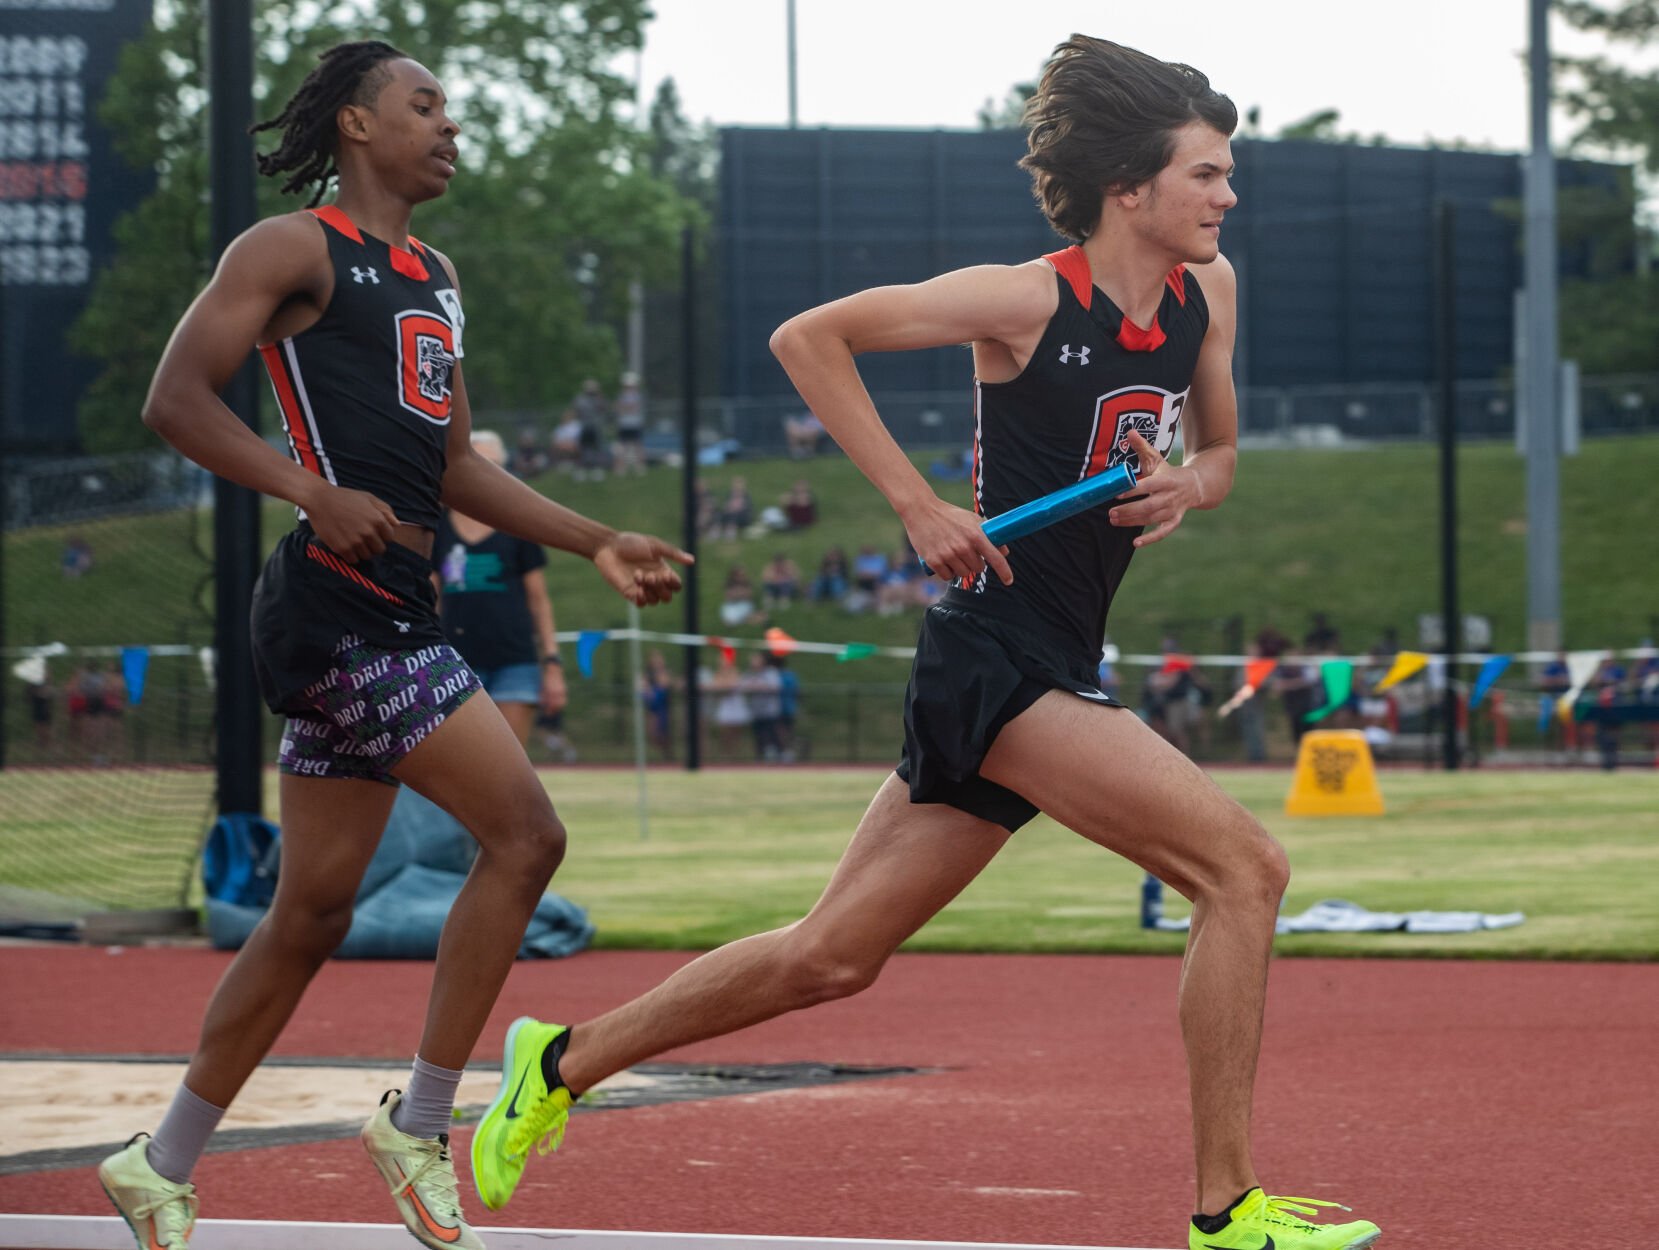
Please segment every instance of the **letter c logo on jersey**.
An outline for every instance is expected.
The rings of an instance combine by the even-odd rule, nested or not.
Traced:
[[[456,363],[454,330],[448,321],[423,310],[411,310],[397,314],[400,391],[401,406],[435,424],[448,425],[451,409],[451,376]]]
[[[1131,431],[1139,432],[1160,455],[1167,453],[1173,444],[1176,428],[1191,389],[1172,394],[1154,386],[1127,387],[1096,399],[1094,424],[1090,434],[1088,455],[1082,476],[1091,476],[1128,461],[1137,473],[1142,468],[1127,438]]]

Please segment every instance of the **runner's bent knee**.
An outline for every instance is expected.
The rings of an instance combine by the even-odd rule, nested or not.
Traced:
[[[792,989],[804,1006],[849,997],[866,989],[876,981],[887,957],[887,952],[856,949],[830,935],[818,935],[797,925],[790,929],[785,940],[786,974]]]

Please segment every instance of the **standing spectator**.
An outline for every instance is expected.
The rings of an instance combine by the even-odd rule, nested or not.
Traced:
[[[608,420],[608,404],[597,380],[589,377],[585,381],[571,405],[580,424],[580,447],[576,480],[603,480],[609,458],[604,451]]]
[[[1265,690],[1260,689],[1240,705],[1234,713],[1242,740],[1246,760],[1253,763],[1265,761],[1267,757],[1266,740]],[[1259,634],[1258,638],[1246,644],[1245,653],[1248,661],[1264,658],[1264,646]],[[1245,685],[1248,663],[1239,671],[1238,686]]]
[[[782,682],[778,670],[767,662],[769,658],[763,651],[751,653],[747,672],[741,678],[740,687],[747,700],[757,759],[767,762],[778,762],[782,754],[782,741],[780,735],[780,721],[782,713]]]
[[[538,712],[548,717],[561,715],[568,697],[552,609],[543,572],[547,559],[540,545],[502,532],[485,523],[446,508],[441,518],[434,543],[441,625],[447,638],[475,673],[522,745],[527,742]],[[492,463],[500,465],[506,453],[500,436],[485,429],[471,432],[472,448]]]
[[[616,452],[613,462],[614,471],[619,475],[631,472],[641,475],[645,473],[644,437],[646,426],[645,402],[635,372],[624,372],[621,377],[619,389],[613,405],[616,425]]]
[[[1555,712],[1555,706],[1561,697],[1571,689],[1572,681],[1570,669],[1564,652],[1558,652],[1554,659],[1545,663],[1538,673],[1537,684],[1540,693],[1550,704],[1551,710],[1547,720],[1547,745],[1570,752],[1578,750],[1577,724],[1570,717],[1564,719]]]
[[[639,694],[645,711],[648,737],[665,759],[673,760],[675,752],[671,727],[673,694],[683,683],[672,674],[662,650],[654,648],[648,653],[644,670],[639,678]]]
[[[1273,676],[1274,686],[1280,696],[1294,744],[1298,744],[1309,727],[1307,717],[1318,705],[1323,688],[1316,668],[1294,659],[1281,661]]]
[[[780,758],[782,762],[791,763],[801,757],[800,739],[796,729],[800,700],[800,683],[797,674],[788,667],[788,657],[784,655],[768,655],[768,662],[779,674],[779,702],[778,733],[781,751]]]
[[[1340,634],[1337,628],[1329,622],[1326,612],[1314,612],[1311,617],[1310,626],[1304,638],[1304,646],[1310,654],[1329,654],[1334,655],[1340,653]]]
[[[804,478],[796,480],[781,502],[788,530],[799,531],[810,527],[817,522],[817,501],[808,481]]]
[[[1614,771],[1619,764],[1620,742],[1620,725],[1614,717],[1623,700],[1623,688],[1628,672],[1615,655],[1609,654],[1603,661],[1588,685],[1588,692],[1593,696],[1594,705],[1600,714],[1595,721],[1595,741],[1602,768],[1607,771]]]
[[[762,570],[762,587],[766,609],[772,610],[791,605],[798,601],[801,595],[801,583],[799,569],[793,560],[784,552],[777,552]]]
[[[708,677],[705,687],[713,702],[713,717],[722,756],[728,760],[737,758],[742,732],[751,724],[751,712],[747,696],[740,687],[741,675],[736,664],[735,653],[727,651],[722,653],[718,668]]]
[[[37,656],[31,663],[34,667],[25,680],[29,714],[37,747],[44,751],[50,749],[53,708],[55,692],[51,684],[46,659]]]
[[[92,763],[102,765],[110,762],[120,736],[126,691],[125,684],[112,661],[93,661],[80,673],[79,690],[82,700],[81,706],[85,719],[82,737]]]

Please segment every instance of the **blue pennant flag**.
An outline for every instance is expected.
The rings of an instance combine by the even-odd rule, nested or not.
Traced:
[[[579,632],[577,651],[578,664],[580,671],[585,678],[593,678],[593,660],[594,654],[607,637],[607,630],[584,630]]]
[[[121,649],[122,674],[127,688],[129,705],[138,706],[143,696],[150,655],[147,647],[128,646]]]
[[[1508,655],[1497,655],[1489,658],[1483,665],[1476,678],[1470,700],[1470,709],[1477,707],[1492,686],[1512,662],[1512,657]]]

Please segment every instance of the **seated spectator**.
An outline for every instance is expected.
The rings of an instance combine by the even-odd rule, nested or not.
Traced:
[[[581,449],[582,423],[574,407],[566,407],[552,433],[551,446],[553,466],[567,473],[574,472],[580,463]]]
[[[695,483],[695,506],[698,535],[708,537],[718,537],[719,513],[720,504],[706,482],[700,476]]]
[[[733,626],[757,623],[766,619],[756,608],[754,588],[749,576],[742,565],[732,565],[724,582],[720,619],[724,625]]]
[[[802,459],[811,458],[819,454],[826,432],[824,426],[814,413],[809,410],[803,413],[787,416],[783,420],[788,455],[792,459]]]
[[[849,611],[862,612],[876,608],[881,587],[890,569],[889,558],[872,544],[863,544],[853,559],[851,570],[852,587],[843,604]]]
[[[799,570],[795,562],[784,553],[778,552],[767,564],[762,572],[762,588],[767,609],[775,609],[795,603],[801,596],[801,583]]]
[[[753,501],[743,477],[738,476],[733,479],[726,497],[719,507],[716,537],[735,539],[741,536],[752,522],[754,513]]]
[[[74,535],[67,540],[63,549],[61,560],[61,570],[64,577],[71,579],[79,578],[91,569],[93,562],[93,552],[89,543],[82,535]]]
[[[902,614],[906,610],[919,604],[918,592],[925,576],[907,541],[889,562],[888,570],[881,580],[876,595],[876,610],[878,615],[889,616]]]
[[[839,602],[847,595],[850,587],[848,565],[844,550],[839,545],[828,549],[822,558],[811,589],[811,598],[815,603]]]
[[[788,530],[799,531],[810,527],[817,522],[817,505],[815,496],[807,480],[799,478],[782,498],[781,502]]]

